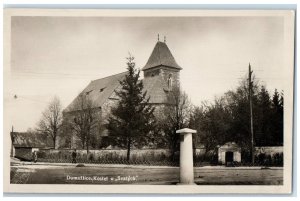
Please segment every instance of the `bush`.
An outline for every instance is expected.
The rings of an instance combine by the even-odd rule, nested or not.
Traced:
[[[283,153],[277,153],[273,155],[272,158],[272,162],[274,166],[283,166],[284,159],[283,158]]]
[[[283,153],[275,153],[275,154],[271,156],[272,155],[267,155],[264,153],[259,153],[255,158],[255,165],[264,166],[283,166]]]
[[[43,151],[38,151],[37,153],[37,157],[40,158],[47,158],[47,154]]]
[[[93,154],[90,154],[88,158],[89,161],[94,161],[94,157]]]

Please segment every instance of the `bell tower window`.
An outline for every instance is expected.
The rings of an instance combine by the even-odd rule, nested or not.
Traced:
[[[172,74],[170,74],[168,78],[168,89],[172,89],[173,80],[172,79]]]

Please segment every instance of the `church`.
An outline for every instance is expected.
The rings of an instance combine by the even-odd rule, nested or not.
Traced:
[[[166,43],[158,40],[146,64],[142,69],[144,77],[142,80],[144,86],[144,90],[150,98],[150,104],[151,104],[158,108],[166,104],[168,91],[169,92],[173,86],[179,86],[180,78],[180,72],[182,69],[177,63]],[[101,118],[102,124],[108,119],[111,107],[114,107],[118,102],[118,97],[115,92],[121,89],[120,81],[124,79],[127,73],[126,71],[121,73],[91,81],[88,85],[67,107],[63,112],[64,118],[72,119],[72,114],[78,111],[75,106],[78,101],[84,96],[93,102],[93,108]],[[108,134],[107,129],[103,128],[98,130],[99,140],[104,141]],[[70,148],[81,148],[75,143],[76,138],[72,133]]]

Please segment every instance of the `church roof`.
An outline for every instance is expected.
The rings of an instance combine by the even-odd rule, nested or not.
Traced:
[[[75,106],[79,99],[80,95],[84,94],[88,96],[89,100],[93,102],[95,108],[97,107],[101,107],[109,97],[113,94],[114,90],[118,88],[120,85],[120,81],[124,79],[127,72],[123,72],[123,73],[116,74],[114,75],[99,79],[91,81],[89,85],[80,93],[64,111],[65,112],[69,112],[74,111],[76,110]]]
[[[166,44],[166,43],[158,41],[155,46],[145,66],[144,66],[142,70],[146,70],[154,67],[161,66],[161,65],[177,69],[181,70],[182,69],[176,62],[171,52]]]
[[[79,100],[80,95],[83,94],[87,95],[89,99],[93,102],[94,108],[101,107],[109,98],[118,99],[118,97],[113,92],[121,89],[120,81],[126,78],[127,71],[122,73],[103,78],[92,81],[90,83],[72,102],[63,112],[69,112],[76,111],[76,104]],[[166,102],[167,95],[165,91],[167,87],[165,83],[160,76],[155,76],[153,77],[148,77],[142,80],[144,87],[143,92],[147,91],[147,97],[150,97],[150,103],[155,104],[161,104]]]

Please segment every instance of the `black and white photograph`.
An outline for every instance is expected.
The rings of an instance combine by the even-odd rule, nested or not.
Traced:
[[[240,193],[287,193],[291,191],[292,163],[294,60],[294,12],[290,10],[254,11],[148,10],[77,10],[5,9],[4,14],[4,119],[5,189],[9,192],[85,192],[84,186],[89,186],[89,192],[138,192],[138,187],[143,192],[182,192],[207,193],[221,192]],[[170,185],[173,189],[162,190]]]

